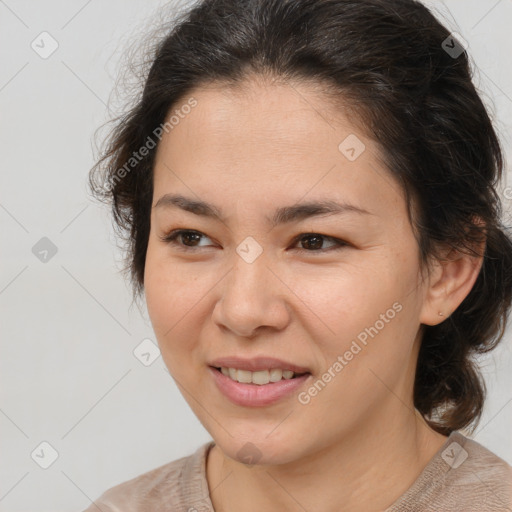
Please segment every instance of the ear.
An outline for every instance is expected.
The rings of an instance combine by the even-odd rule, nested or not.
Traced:
[[[479,256],[474,256],[452,249],[447,252],[442,259],[436,261],[436,265],[429,277],[420,316],[420,323],[428,325],[436,325],[447,319],[458,307],[470,292],[479,274],[483,261],[483,256],[485,248],[485,240],[477,248]]]

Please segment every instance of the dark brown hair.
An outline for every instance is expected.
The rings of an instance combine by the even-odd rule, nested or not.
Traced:
[[[490,118],[472,82],[472,72],[467,52],[423,4],[414,0],[202,0],[176,18],[150,54],[151,66],[140,97],[126,113],[116,119],[101,156],[90,173],[89,185],[95,198],[112,204],[114,225],[119,235],[126,237],[126,271],[130,274],[135,299],[142,296],[145,261],[149,233],[155,149],[129,169],[125,165],[165,121],[173,108],[195,88],[208,84],[240,85],[252,75],[270,76],[288,81],[315,83],[354,112],[366,132],[378,145],[384,164],[403,187],[424,270],[447,247],[475,254],[475,244],[486,235],[483,265],[473,289],[456,310],[438,326],[424,326],[416,373],[413,404],[434,429],[445,434],[479,422],[487,389],[472,356],[491,350],[502,339],[511,303],[512,281],[512,241],[501,221],[501,203],[497,190],[504,167],[502,150]]]

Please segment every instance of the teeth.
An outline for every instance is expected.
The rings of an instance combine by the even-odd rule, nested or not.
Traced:
[[[252,381],[252,374],[250,371],[242,370],[236,370],[237,378],[238,382],[245,383],[251,383]]]
[[[276,382],[282,379],[283,375],[283,374],[282,370],[278,369],[271,369],[269,373],[269,378],[270,382]]]
[[[251,383],[259,385],[267,384],[270,382],[277,382],[283,379],[292,379],[296,374],[290,370],[272,369],[253,372],[239,369],[221,367],[221,372],[232,379],[241,383]]]

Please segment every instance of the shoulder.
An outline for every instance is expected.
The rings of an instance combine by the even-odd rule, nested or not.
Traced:
[[[476,441],[466,437],[457,431],[450,439],[441,455],[449,469],[445,474],[445,485],[452,488],[456,494],[459,488],[460,498],[466,500],[468,510],[509,510],[512,506],[512,467],[504,460]]]
[[[425,512],[436,512],[440,510],[444,512],[489,512],[512,510],[512,468],[507,462],[479,443],[455,431],[449,437],[443,446],[427,465],[414,484],[388,511],[393,512],[403,512],[411,510],[412,504],[414,510]]]
[[[193,510],[197,512],[209,510],[209,497],[207,483],[205,475],[205,464],[207,452],[214,443],[211,441],[200,446],[193,454],[170,462],[117,485],[107,490],[83,512],[97,512],[98,508],[104,512],[142,512],[158,510],[165,504],[166,509],[178,512]]]

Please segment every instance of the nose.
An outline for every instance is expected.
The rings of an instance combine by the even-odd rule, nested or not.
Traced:
[[[290,320],[290,312],[286,297],[291,293],[288,289],[276,275],[276,270],[270,267],[263,253],[255,260],[249,263],[235,253],[233,267],[219,284],[219,298],[216,303],[212,316],[215,323],[220,327],[231,332],[237,336],[247,338],[254,338],[260,331],[268,329],[282,330],[287,326]]]

